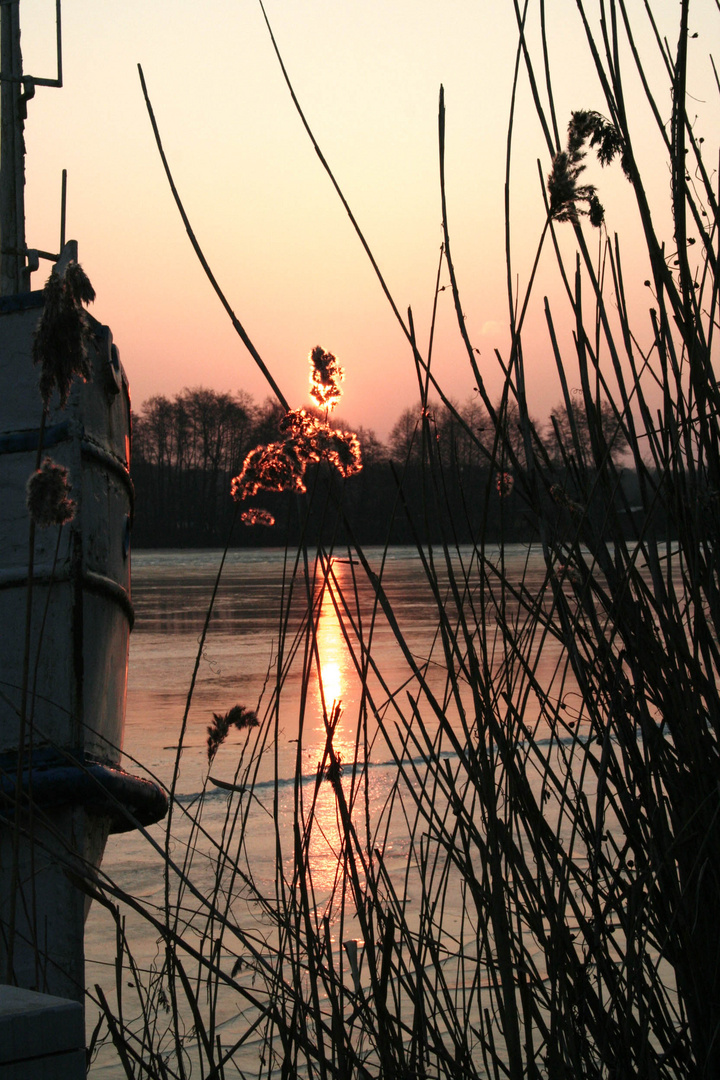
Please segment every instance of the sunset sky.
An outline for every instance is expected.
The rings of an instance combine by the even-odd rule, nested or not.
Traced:
[[[136,65],[141,62],[174,178],[197,236],[229,302],[292,405],[307,403],[307,353],[317,343],[336,354],[347,371],[341,416],[384,437],[401,410],[418,400],[411,354],[347,217],[293,109],[257,0],[106,0],[63,0],[64,90],[38,88],[26,125],[27,164],[26,221],[28,246],[54,251],[59,238],[61,170],[68,168],[68,236],[79,240],[80,259],[98,294],[92,313],[113,329],[137,407],[153,393],[173,395],[187,385],[249,391],[259,401],[269,392],[215,296],[191,248],[164,176],[142,96]],[[504,180],[506,137],[517,32],[512,0],[269,0],[266,9],[301,105],[365,234],[402,314],[412,305],[421,351],[425,353],[441,240],[437,142],[438,90],[444,84],[447,115],[446,173],[451,236],[467,327],[492,394],[501,386],[493,350],[508,354],[508,308],[504,246]],[[515,124],[511,197],[513,279],[525,285],[544,218],[536,161],[547,174],[549,158],[523,75]],[[607,110],[595,79],[573,0],[546,0],[555,96],[562,132],[574,108]],[[593,163],[587,177],[598,183],[610,230],[622,234],[627,290],[637,298],[638,332],[647,331],[646,268],[626,185],[616,165],[603,172]],[[559,397],[541,314],[543,293],[561,315],[562,302],[549,248],[524,339],[531,413],[542,420]],[[698,0],[691,8],[691,91],[697,100],[698,132],[716,146],[718,96],[708,55],[719,41],[716,0]],[[448,392],[461,402],[473,392],[448,289],[440,297],[434,371]],[[22,0],[24,71],[37,77],[54,75],[54,0]],[[648,186],[659,226],[672,244],[665,211],[670,181],[648,110],[637,104],[637,154],[648,167]],[[669,100],[640,0],[628,0],[668,120]],[[652,5],[674,52],[679,4],[660,1]],[[537,43],[537,0],[531,0],[529,40]],[[637,95],[637,78],[627,74],[628,100]],[[43,263],[32,287],[40,288],[50,265]]]

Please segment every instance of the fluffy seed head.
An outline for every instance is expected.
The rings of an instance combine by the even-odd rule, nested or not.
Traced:
[[[81,266],[71,261],[62,277],[53,271],[44,288],[44,308],[36,329],[33,345],[33,361],[41,367],[39,384],[43,402],[47,408],[54,389],[58,390],[61,408],[66,405],[74,376],[86,381],[91,375],[87,347],[91,335],[88,315],[82,305],[95,299],[95,293]]]
[[[51,458],[46,457],[39,469],[34,472],[28,480],[26,488],[26,504],[32,519],[38,527],[49,527],[55,525],[63,525],[75,516],[75,503],[70,497],[71,488],[67,468],[54,462]]]
[[[311,351],[309,359],[311,371],[310,380],[310,395],[321,408],[333,409],[342,395],[340,384],[344,379],[344,371],[333,354],[324,351],[321,346],[317,346]]]

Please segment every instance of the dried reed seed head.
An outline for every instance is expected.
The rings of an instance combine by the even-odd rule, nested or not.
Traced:
[[[552,169],[547,181],[550,205],[550,215],[552,219],[561,222],[568,221],[576,224],[581,215],[588,215],[593,226],[598,227],[604,222],[604,208],[597,197],[595,185],[578,185],[577,179],[586,166],[573,162],[567,153],[562,152],[553,159]],[[587,210],[577,204],[587,203]]]
[[[258,446],[246,456],[241,472],[231,480],[231,494],[236,503],[254,495],[260,490],[277,491],[295,491],[302,492],[306,490],[302,478],[303,471],[297,459],[288,453],[284,443],[272,443],[266,446]]]
[[[358,473],[362,470],[361,450],[359,441],[355,433],[344,431],[336,430],[330,433],[330,441],[327,450],[327,457],[331,464],[335,466],[343,477],[347,478]]]
[[[259,726],[259,720],[255,711],[249,709],[244,706],[236,705],[229,710],[225,717],[228,725],[236,727],[239,730],[243,728],[254,728]]]
[[[213,714],[213,722],[207,727],[207,748],[208,762],[211,763],[217,751],[229,734],[230,728],[234,727],[238,730],[255,728],[259,726],[259,720],[255,712],[237,704],[225,714]]]
[[[567,149],[553,157],[552,168],[547,180],[551,218],[557,221],[569,221],[577,224],[580,215],[587,215],[593,227],[600,227],[604,221],[604,209],[598,198],[594,184],[579,185],[578,179],[585,167],[584,162],[586,154],[584,147],[587,142],[596,150],[598,159],[602,166],[610,164],[615,156],[619,154],[624,174],[629,177],[629,165],[627,152],[624,141],[616,127],[597,112],[580,110],[572,113],[568,128]]]
[[[496,487],[498,494],[501,498],[509,496],[513,490],[514,480],[513,475],[505,471],[498,474],[496,481]]]
[[[247,526],[262,525],[260,526],[271,527],[275,525],[275,519],[272,514],[262,508],[250,507],[241,514],[241,521]]]
[[[76,507],[75,503],[70,497],[71,488],[67,468],[54,462],[51,458],[46,457],[39,469],[34,472],[28,480],[26,488],[26,504],[32,519],[38,527],[49,527],[55,525],[62,525],[74,518]]]
[[[564,151],[559,153],[553,158],[551,171],[547,181],[550,200],[550,214],[557,220],[562,220],[560,214],[564,208],[573,204],[576,192],[578,169],[572,166],[570,156]]]
[[[283,443],[286,455],[294,462],[298,472],[302,475],[310,464],[319,462],[323,455],[322,444],[323,438],[321,433],[311,440],[303,436],[290,438]]]
[[[346,478],[362,470],[361,449],[357,436],[351,432],[330,429],[326,424],[302,410],[287,413],[279,425],[287,435],[285,441],[257,447],[246,456],[241,472],[231,480],[231,496],[237,502],[255,495],[261,490],[302,492],[306,490],[303,478],[307,465],[325,459]]]
[[[309,359],[311,371],[310,382],[310,395],[321,408],[333,409],[342,395],[340,384],[344,379],[344,371],[333,354],[324,351],[321,346],[317,346],[311,351]]]
[[[95,293],[81,266],[71,261],[62,277],[53,271],[44,287],[44,306],[35,333],[33,344],[33,362],[41,365],[39,386],[44,405],[48,407],[54,388],[58,390],[61,407],[65,407],[75,375],[87,382],[91,375],[87,347],[91,335],[88,315],[82,305],[95,299]]]
[[[627,150],[624,140],[615,125],[595,111],[577,110],[572,113],[568,128],[568,152],[579,155],[585,142],[589,140],[589,145],[596,151],[599,162],[603,167],[610,164],[618,155],[624,174],[629,177],[629,163],[627,159]]]
[[[289,437],[286,444],[290,453],[294,454],[300,461],[304,460],[308,463],[326,459],[346,477],[358,472],[362,469],[360,444],[355,433],[330,428],[327,423],[301,409],[289,412],[282,419],[279,426],[281,431],[287,433]]]
[[[306,488],[303,479],[307,466],[325,459],[345,477],[353,476],[362,469],[360,445],[355,433],[331,429],[326,420],[314,416],[305,409],[288,410],[279,422],[278,427],[285,440],[254,448],[246,457],[241,472],[231,480],[231,496],[237,502],[255,495],[259,490],[304,492]],[[310,354],[312,373],[311,393],[317,402],[331,409],[340,396],[339,383],[345,376],[335,357],[318,346]],[[253,509],[245,512],[241,519],[247,524],[269,524],[261,515],[267,514]]]
[[[293,436],[305,434],[309,437],[315,433],[320,425],[319,421],[305,410],[301,408],[297,410],[290,410],[282,416],[278,424],[278,429],[281,433]]]
[[[77,305],[93,303],[97,295],[82,266],[75,261],[71,261],[67,266],[64,277],[65,287]]]
[[[323,455],[327,426],[324,422],[311,415],[304,409],[288,411],[279,423],[279,430],[286,436],[285,443],[287,451],[299,464],[319,461]]]
[[[588,213],[590,222],[592,226],[598,228],[603,224],[605,211],[597,196],[593,194],[590,198]]]

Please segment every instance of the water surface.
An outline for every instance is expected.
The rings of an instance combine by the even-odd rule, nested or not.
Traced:
[[[492,670],[503,663],[502,639],[487,589],[468,548],[456,554],[453,567],[465,581],[460,597],[449,594],[446,568],[439,558],[436,592],[429,586],[420,555],[414,548],[368,549],[369,572],[345,552],[336,552],[331,564],[295,565],[282,550],[243,550],[228,553],[202,650],[200,642],[222,555],[216,551],[146,551],[133,555],[133,599],[137,617],[131,643],[125,738],[125,768],[138,772],[141,766],[169,787],[179,761],[175,784],[180,807],[198,816],[210,836],[220,840],[227,821],[228,793],[220,784],[245,782],[248,753],[245,733],[232,732],[210,765],[207,754],[207,728],[213,716],[240,704],[257,711],[263,735],[252,751],[253,794],[242,854],[259,888],[273,891],[278,844],[287,878],[292,878],[293,822],[312,808],[317,824],[310,847],[316,902],[322,907],[334,893],[339,835],[336,800],[330,783],[317,784],[318,767],[325,754],[328,719],[340,702],[343,708],[331,743],[343,767],[343,785],[359,799],[370,843],[381,842],[387,867],[402,880],[411,847],[408,816],[388,813],[387,801],[396,783],[398,756],[409,763],[420,756],[419,744],[397,738],[413,708],[437,756],[454,759],[453,746],[438,736],[438,716],[417,694],[415,672],[464,739],[458,703],[451,695],[440,628],[441,613],[448,614],[463,641],[458,611],[485,622],[485,659]],[[164,885],[162,858],[141,834],[110,837],[102,867],[130,895],[163,907]],[[114,985],[114,926],[107,913],[96,904],[89,915],[86,937],[87,984]],[[540,554],[518,545],[493,554],[512,581],[531,590],[540,589],[546,573]],[[159,955],[155,932],[130,912],[127,927],[139,967],[148,972]],[[215,880],[211,846],[200,836],[193,844],[192,882],[202,895],[210,895]],[[181,856],[193,820],[174,812],[170,850]],[[102,1053],[90,1075],[115,1078],[122,1075],[111,1051]],[[149,830],[160,846],[164,846],[166,822]],[[227,1025],[242,1023],[235,1004],[228,1004]],[[547,648],[545,662],[551,680],[557,649]],[[366,764],[362,789],[353,787],[357,768]],[[197,666],[195,687],[185,720],[189,689]],[[244,902],[240,889],[233,911],[237,918]],[[379,603],[378,579],[390,618]],[[449,905],[447,922],[459,917]],[[315,633],[307,633],[308,619],[314,620]],[[466,692],[461,685],[460,698],[464,712]]]

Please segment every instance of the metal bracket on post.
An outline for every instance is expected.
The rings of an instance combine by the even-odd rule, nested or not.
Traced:
[[[0,81],[21,82],[25,88],[23,96],[27,101],[34,96],[34,87],[39,86],[62,88],[63,84],[62,59],[62,35],[61,12],[61,0],[56,0],[56,58],[57,74],[55,78],[47,78],[22,75],[18,75],[14,70],[10,72],[0,72]],[[0,0],[0,7],[9,7],[19,5],[19,0]]]
[[[22,69],[22,57],[20,45],[19,0],[0,0],[0,295],[12,295],[29,291],[31,271],[36,268],[36,261],[31,258],[26,246],[24,193],[25,175],[24,159],[25,151],[23,132],[28,100],[34,97],[36,86],[59,87],[63,86],[61,0],[56,0],[56,51],[57,73],[55,79],[24,75]]]

